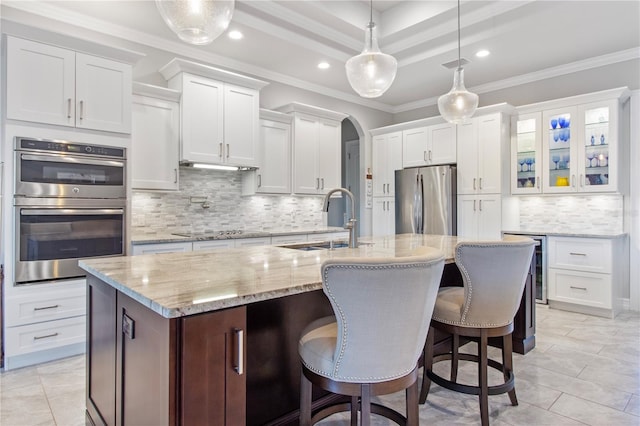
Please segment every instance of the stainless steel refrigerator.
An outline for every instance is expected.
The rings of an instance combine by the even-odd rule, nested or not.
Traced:
[[[395,185],[396,207],[395,213],[396,227],[396,234],[409,233],[416,233],[446,235],[457,235],[456,174],[456,165],[444,165],[404,169],[395,171]]]

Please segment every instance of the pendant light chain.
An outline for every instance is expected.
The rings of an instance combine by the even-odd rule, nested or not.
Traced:
[[[458,0],[457,16],[458,30],[458,68],[462,67],[461,66],[461,44],[460,37],[461,39],[460,33],[461,35],[460,28],[460,0]]]

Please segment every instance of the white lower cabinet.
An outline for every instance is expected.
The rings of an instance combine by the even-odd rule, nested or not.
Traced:
[[[225,240],[214,240],[200,241],[196,241],[192,243],[192,251],[208,250],[223,249],[231,248],[235,247],[234,240],[232,239],[227,239]]]
[[[133,245],[132,251],[132,255],[152,254],[163,253],[169,253],[188,252],[193,250],[192,242],[171,242],[167,243],[138,244]]]
[[[82,278],[27,286],[9,288],[5,298],[5,339],[4,343],[5,369],[9,370],[82,353],[85,349],[86,280]]]
[[[603,238],[562,237],[550,236],[548,240],[548,301],[550,306],[573,311],[609,317],[614,317],[622,308],[622,290],[624,283],[628,283],[626,260],[623,255],[626,238],[607,239]]]
[[[457,231],[458,236],[466,238],[472,238],[493,240],[501,238],[501,219],[502,211],[500,195],[463,195],[458,197],[457,210],[458,214]]]
[[[372,218],[373,222],[373,236],[395,235],[395,201],[394,197],[373,197],[373,204]]]

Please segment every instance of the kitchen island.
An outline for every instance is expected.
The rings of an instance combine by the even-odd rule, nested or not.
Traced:
[[[416,247],[427,246],[441,250],[445,255],[447,264],[441,285],[461,285],[460,275],[453,261],[453,249],[458,239],[450,236],[406,234],[362,239],[359,249],[309,250],[270,246],[173,254],[163,254],[84,260],[80,264],[87,272],[87,416],[95,424],[284,424],[296,421],[300,369],[297,353],[297,341],[303,328],[314,319],[331,314],[331,307],[321,290],[320,266],[325,259],[345,257],[385,257],[408,256]],[[534,336],[533,302],[529,284],[520,310],[523,316],[516,328],[522,332],[514,337],[514,346],[524,352],[533,348]],[[313,399],[320,404],[333,396],[319,393]]]

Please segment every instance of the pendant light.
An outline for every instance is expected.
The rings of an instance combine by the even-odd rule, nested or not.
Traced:
[[[379,49],[373,16],[372,0],[370,0],[370,21],[365,32],[365,43],[363,51],[358,55],[351,58],[346,62],[346,72],[348,80],[353,90],[363,97],[368,98],[373,98],[381,96],[391,85],[395,79],[397,68],[397,61],[393,56],[382,53]]]
[[[210,43],[227,29],[233,15],[235,0],[155,0],[158,9],[162,17],[171,30],[176,33],[182,41],[196,45],[205,45]]]
[[[458,124],[466,121],[473,116],[478,106],[479,100],[478,95],[467,91],[464,85],[464,71],[461,65],[460,44],[460,0],[458,0],[458,66],[454,74],[453,88],[448,93],[439,97],[438,102],[438,109],[444,119],[448,122]]]

